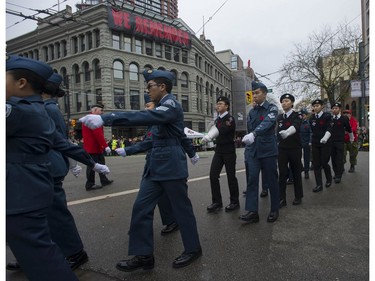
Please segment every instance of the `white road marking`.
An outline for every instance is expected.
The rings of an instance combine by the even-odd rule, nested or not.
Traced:
[[[138,189],[131,189],[133,190],[128,190],[126,191],[108,194],[94,197],[77,200],[68,202],[67,205],[70,206],[75,205],[92,202],[102,200],[120,196],[126,195],[138,192],[140,190]],[[200,177],[189,179],[188,182],[193,182],[207,179],[210,177],[208,176],[203,176],[205,177]],[[237,170],[236,173],[244,172],[246,170],[244,169],[240,170]],[[226,174],[227,173],[223,173],[219,175],[221,176],[225,176]]]

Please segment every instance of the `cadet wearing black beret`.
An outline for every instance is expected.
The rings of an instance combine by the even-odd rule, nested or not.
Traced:
[[[323,100],[319,99],[317,99],[313,101],[312,104],[313,105],[317,104],[324,105],[324,104]]]
[[[287,99],[292,100],[290,101],[294,103],[295,101],[295,99],[293,95],[289,94],[283,94],[280,98],[280,102],[281,104],[284,99]]]
[[[331,110],[333,107],[337,107],[341,108],[341,104],[337,102],[335,104],[334,102],[331,106]]]

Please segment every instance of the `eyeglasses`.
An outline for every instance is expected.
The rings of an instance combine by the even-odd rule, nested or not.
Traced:
[[[149,90],[151,87],[155,86],[157,86],[161,85],[156,83],[154,84],[149,84],[145,87]]]

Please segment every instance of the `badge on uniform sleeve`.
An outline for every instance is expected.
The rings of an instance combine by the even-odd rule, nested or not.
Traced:
[[[175,108],[176,106],[175,102],[171,99],[166,100],[163,104],[164,105],[169,105]]]
[[[231,118],[227,118],[229,119],[225,121],[226,126],[230,127],[231,126],[232,126],[233,121],[233,117],[229,117]]]
[[[11,114],[12,108],[13,107],[9,104],[6,104],[6,117],[7,117]]]

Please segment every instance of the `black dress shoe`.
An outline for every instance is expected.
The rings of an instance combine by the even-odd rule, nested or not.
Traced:
[[[240,208],[240,205],[237,203],[230,203],[229,205],[225,207],[225,212],[229,212]]]
[[[169,234],[179,229],[179,225],[175,222],[172,223],[167,225],[161,230],[161,235],[163,235],[164,236]]]
[[[281,208],[287,206],[287,203],[285,199],[281,199],[279,204],[279,208]]]
[[[323,190],[322,185],[320,185],[316,186],[313,190],[313,192],[319,192]]]
[[[248,212],[244,214],[239,216],[239,219],[246,222],[251,223],[255,223],[259,222],[259,214],[255,212]]]
[[[332,185],[332,181],[327,181],[325,185],[326,188],[328,188]]]
[[[261,198],[266,197],[268,196],[268,190],[262,190],[261,195],[260,193],[260,197],[263,197]]]
[[[118,270],[128,272],[143,268],[144,270],[153,269],[154,267],[154,256],[152,255],[146,255],[142,256],[138,255],[140,256],[135,256],[132,258],[128,260],[121,260],[121,261],[117,263],[116,267]]]
[[[113,183],[115,181],[113,180],[108,180],[106,181],[105,181],[101,183],[103,187],[104,186],[109,185]]]
[[[275,212],[270,212],[267,218],[267,222],[274,222],[278,219],[279,215],[279,212],[277,211]]]
[[[335,177],[334,180],[335,183],[340,183],[341,181],[341,177]]]
[[[200,248],[196,250],[188,253],[185,253],[185,252],[174,260],[172,265],[173,265],[174,268],[179,268],[184,267],[188,265],[201,256],[202,256],[202,249]]]
[[[309,172],[305,172],[305,176],[304,177],[305,179],[309,179]]]
[[[302,203],[302,199],[300,198],[295,198],[292,203],[294,205],[298,205]]]
[[[353,173],[355,170],[355,169],[354,165],[351,165],[349,170],[348,171],[349,173]]]
[[[10,262],[6,265],[6,269],[10,271],[22,271],[22,270],[18,262],[16,261],[12,261],[14,262]]]
[[[86,187],[86,191],[96,190],[99,189],[100,189],[104,186],[93,184],[95,185],[87,186]]]
[[[74,270],[76,269],[88,261],[88,257],[87,253],[83,250],[80,251],[80,252],[71,256],[66,258],[72,270]]]
[[[222,204],[218,203],[213,203],[207,207],[207,211],[210,212],[214,212],[221,209],[223,206]]]

